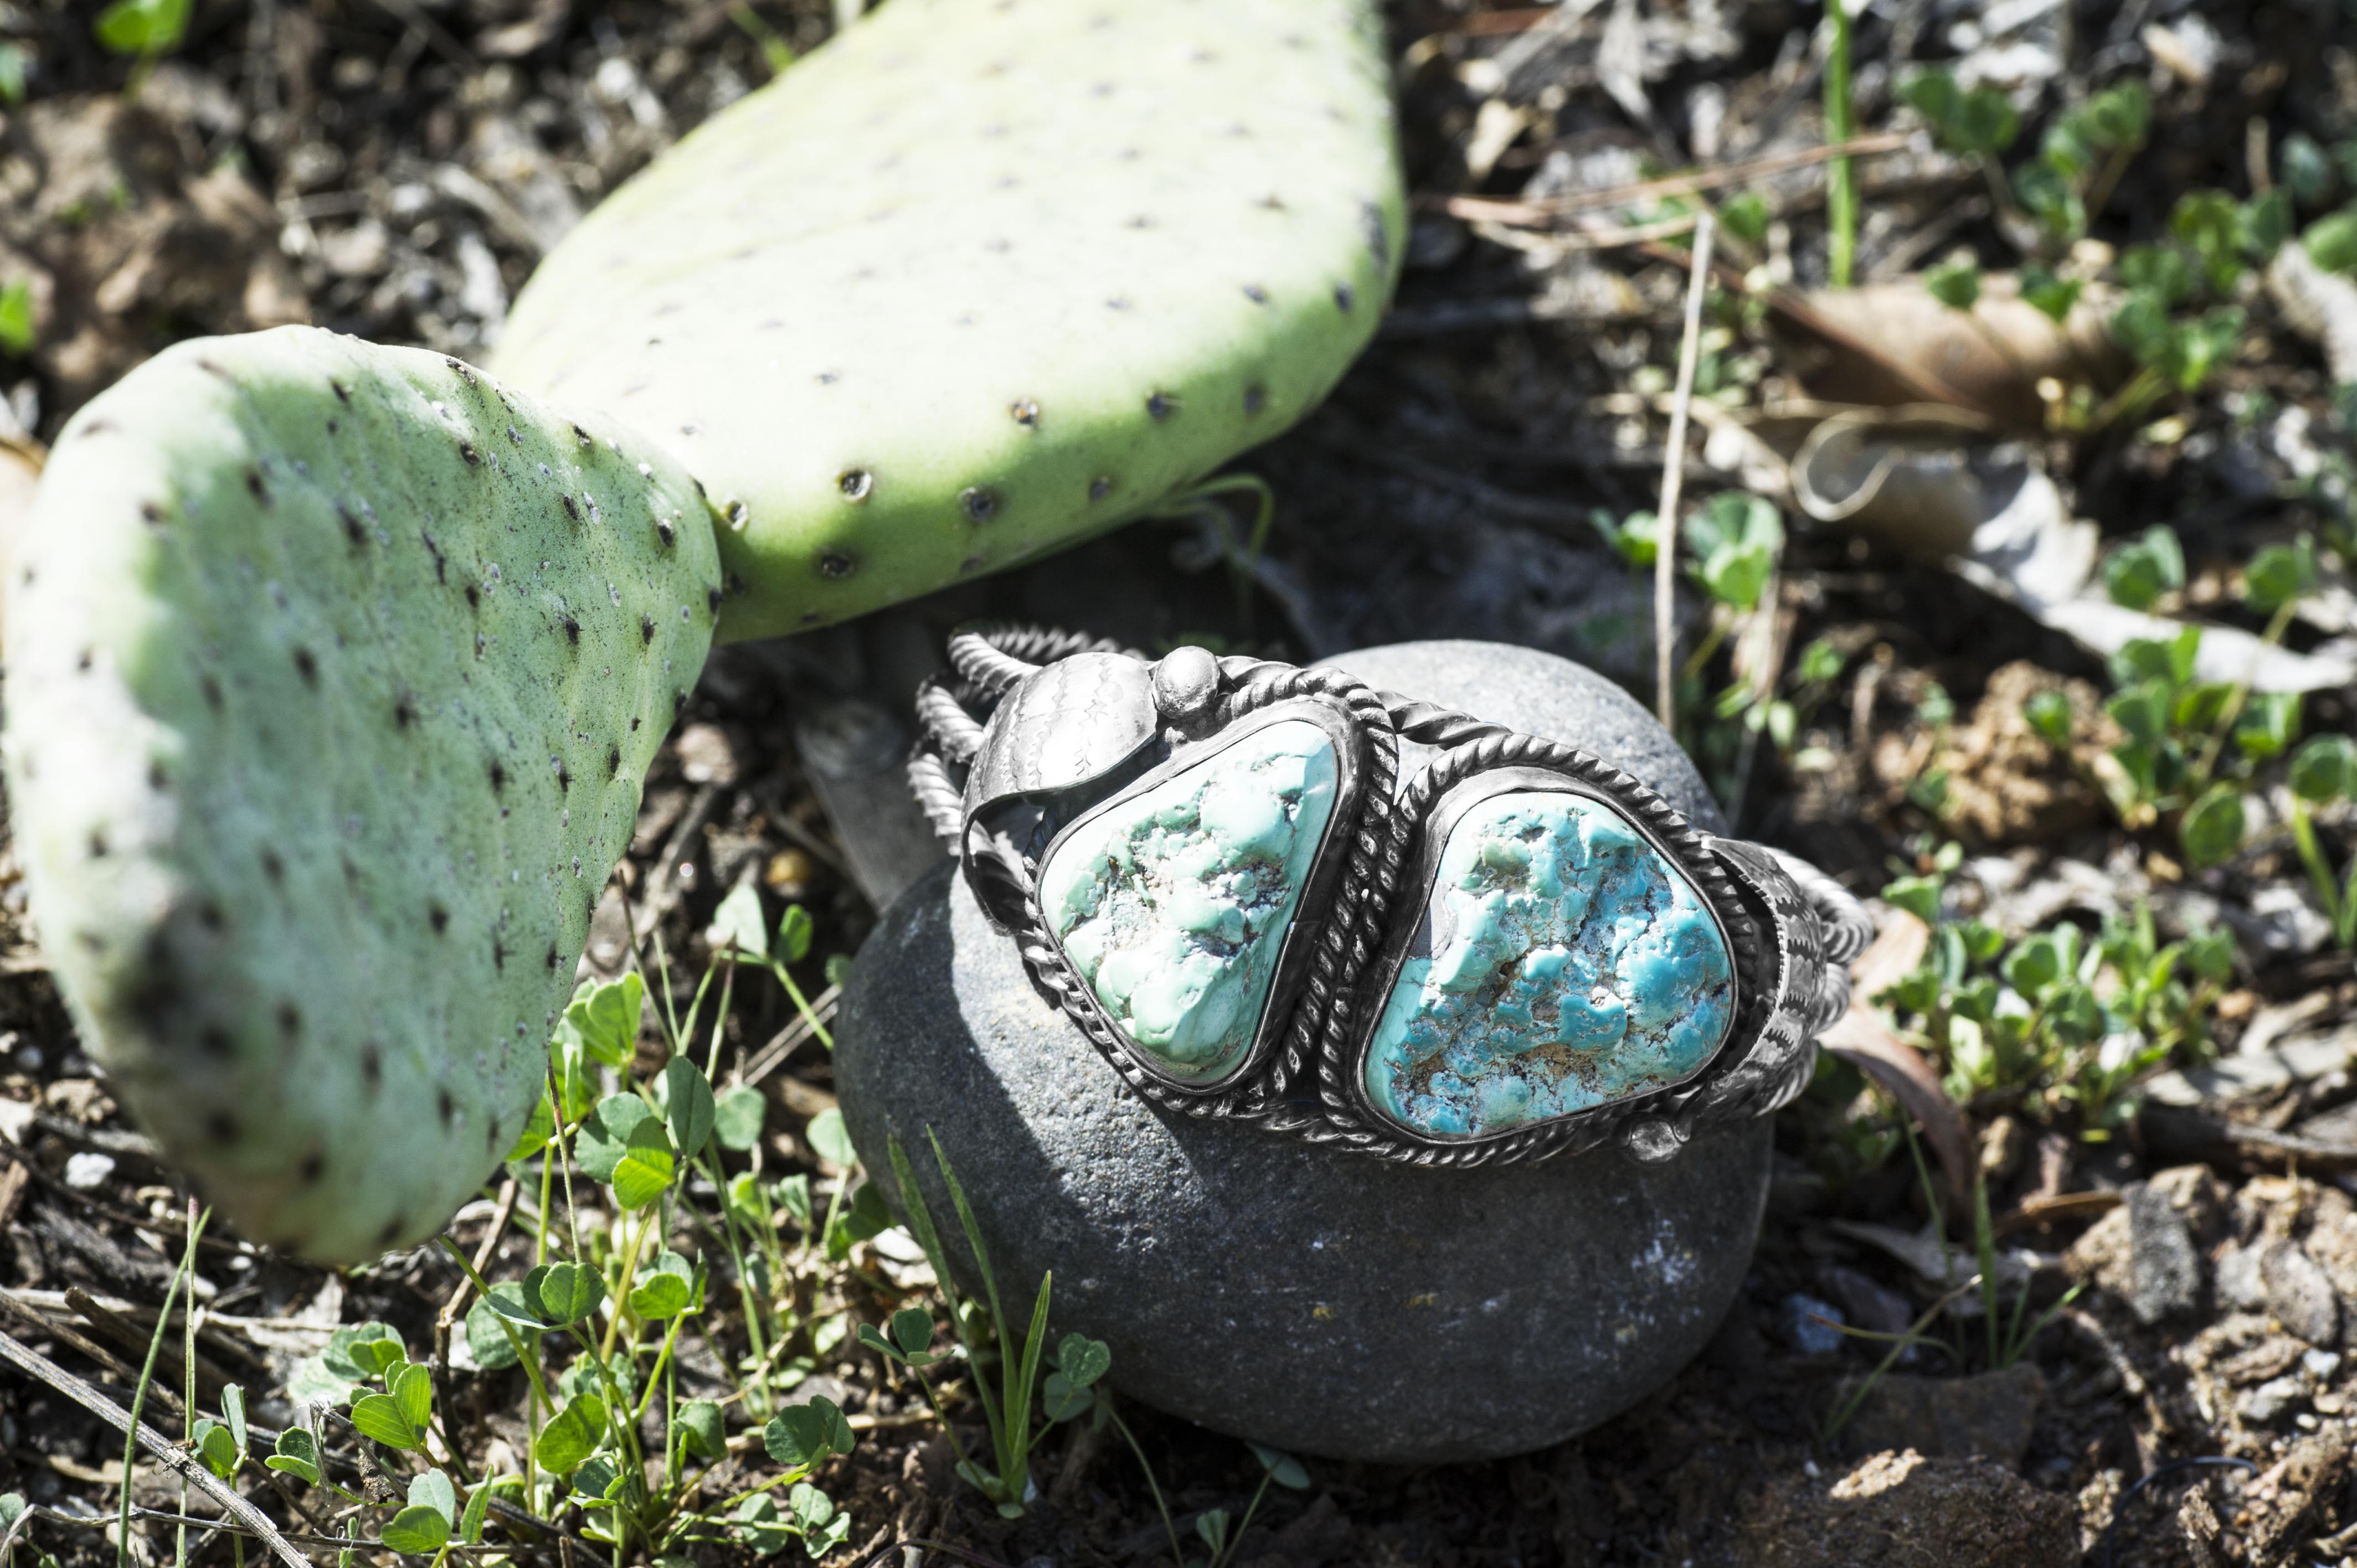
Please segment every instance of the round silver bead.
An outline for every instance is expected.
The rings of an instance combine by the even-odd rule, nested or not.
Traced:
[[[1220,689],[1221,674],[1217,658],[1202,647],[1189,645],[1174,649],[1153,666],[1153,691],[1157,708],[1167,719],[1176,722],[1199,714],[1210,705]]]

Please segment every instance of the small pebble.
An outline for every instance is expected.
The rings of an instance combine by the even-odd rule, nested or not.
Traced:
[[[112,1156],[101,1153],[84,1152],[72,1155],[67,1162],[63,1177],[69,1187],[80,1190],[86,1190],[101,1187],[114,1170],[115,1162]]]
[[[2276,1421],[2295,1402],[2305,1398],[2306,1390],[2299,1379],[2293,1376],[2283,1376],[2269,1380],[2244,1392],[2236,1401],[2236,1412],[2244,1422],[2253,1424],[2265,1424]]]
[[[1783,1300],[1780,1316],[1784,1337],[1796,1350],[1804,1355],[1826,1355],[1840,1350],[1845,1337],[1840,1329],[1847,1321],[1838,1308],[1830,1304],[1803,1293],[1793,1293]]]
[[[2303,1368],[2320,1381],[2329,1382],[2336,1376],[2343,1359],[2341,1353],[2320,1349],[2310,1349],[2304,1353],[2301,1359]]]

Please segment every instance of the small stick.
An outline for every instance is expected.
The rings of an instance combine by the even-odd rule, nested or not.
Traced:
[[[1698,355],[1700,319],[1709,275],[1710,257],[1716,225],[1710,214],[1704,213],[1695,228],[1682,344],[1657,514],[1654,598],[1658,718],[1665,729],[1674,730],[1674,583],[1685,436]]]
[[[263,1540],[288,1568],[315,1568],[280,1532],[276,1525],[236,1491],[219,1481],[182,1448],[142,1423],[135,1426],[127,1413],[84,1381],[30,1349],[4,1331],[0,1331],[0,1358],[55,1389],[111,1426],[133,1435],[141,1448],[189,1479],[225,1511]]]

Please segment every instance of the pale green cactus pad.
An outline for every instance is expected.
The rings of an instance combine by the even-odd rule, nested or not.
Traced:
[[[640,779],[708,651],[721,581],[708,507],[679,465],[608,421],[555,415],[453,360],[291,328],[181,345],[138,370],[68,424],[8,564],[6,757],[16,836],[45,950],[88,1040],[141,1122],[250,1236],[316,1260],[355,1261],[433,1233],[500,1162],[529,1113],[596,899],[633,828]]]
[[[728,637],[802,630],[1006,565],[1130,518],[1293,422],[1321,398],[1373,332],[1399,265],[1406,220],[1378,19],[1366,0],[895,0],[770,86],[716,117],[606,201],[546,261],[522,296],[491,368],[565,406],[604,407],[664,445],[704,481],[721,511]]]

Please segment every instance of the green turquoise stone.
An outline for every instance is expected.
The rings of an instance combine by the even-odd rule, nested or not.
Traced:
[[[1429,949],[1405,962],[1381,1015],[1364,1066],[1369,1098],[1395,1122],[1438,1138],[1466,1138],[1499,1133],[1677,1082],[1701,1067],[1726,1036],[1734,1011],[1733,960],[1720,929],[1686,877],[1610,805],[1566,792],[1536,790],[1497,794],[1469,808],[1448,833],[1429,907]]]
[[[1265,1009],[1286,930],[1291,924],[1337,798],[1338,764],[1333,744],[1322,727],[1303,720],[1285,720],[1254,732],[1191,768],[1082,823],[1052,851],[1039,875],[1042,906],[1051,929],[1111,1018],[1151,1062],[1175,1077],[1209,1082],[1231,1073],[1249,1051]]]

